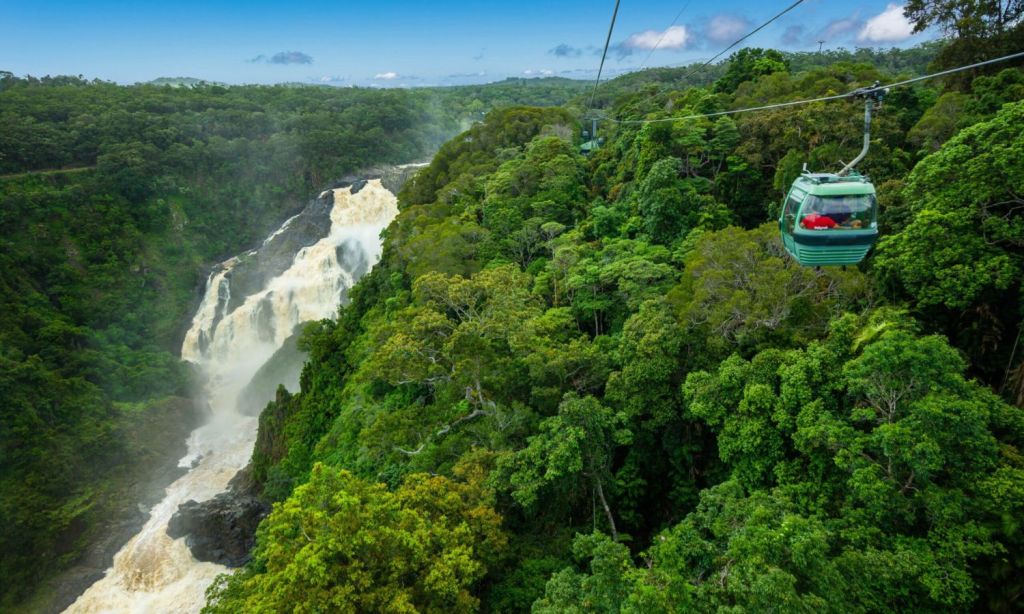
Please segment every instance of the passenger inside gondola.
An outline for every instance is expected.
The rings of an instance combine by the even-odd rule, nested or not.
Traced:
[[[831,229],[837,227],[837,223],[831,216],[823,214],[823,201],[819,198],[811,196],[808,203],[809,207],[809,213],[802,218],[801,224],[805,229],[816,230]]]
[[[869,227],[872,221],[875,200],[873,195],[819,196],[808,196],[804,209],[810,212],[802,219],[801,224],[804,228],[814,230],[836,229],[841,230],[854,230]]]

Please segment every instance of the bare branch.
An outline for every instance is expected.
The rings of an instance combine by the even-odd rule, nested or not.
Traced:
[[[435,435],[439,437],[444,435],[451,431],[454,427],[463,422],[474,419],[481,416],[489,416],[494,412],[486,411],[481,409],[477,409],[472,412],[460,418],[438,430]]]
[[[417,449],[411,451],[404,449],[398,446],[394,446],[394,450],[406,455],[410,456],[414,456],[422,452],[425,446],[425,443],[421,443]]]

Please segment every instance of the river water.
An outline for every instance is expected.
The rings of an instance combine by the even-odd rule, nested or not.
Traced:
[[[257,418],[240,411],[238,399],[253,377],[303,322],[335,317],[339,304],[358,277],[379,260],[381,253],[380,233],[398,213],[396,197],[377,180],[370,180],[353,195],[350,187],[334,189],[327,236],[307,240],[283,271],[270,276],[258,287],[245,288],[246,296],[232,295],[232,276],[258,258],[258,249],[221,263],[209,277],[205,293],[181,349],[182,358],[196,364],[206,377],[204,395],[212,413],[207,424],[190,433],[187,455],[178,464],[192,469],[167,488],[165,498],[151,510],[151,516],[142,529],[115,555],[112,567],[65,611],[73,613],[116,612],[197,612],[203,607],[205,590],[217,575],[228,570],[224,566],[196,561],[182,539],[173,540],[166,535],[167,524],[181,503],[189,500],[204,501],[226,490],[229,480],[248,463],[256,437]],[[264,247],[283,239],[297,218],[290,219],[264,242]]]

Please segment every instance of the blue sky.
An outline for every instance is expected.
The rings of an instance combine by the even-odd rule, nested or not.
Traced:
[[[414,86],[488,82],[511,76],[560,76],[593,78],[615,0],[517,0],[509,2],[476,2],[385,0],[370,2],[192,1],[169,2],[6,0],[0,21],[0,68],[19,75],[76,74],[128,84],[164,76],[187,76],[230,83],[318,82],[335,85]],[[606,71],[612,75],[644,66],[678,65],[709,57],[790,4],[791,0],[645,0],[622,0]],[[823,39],[825,47],[908,46],[929,38],[930,34],[911,35],[898,0],[808,0],[748,41],[749,45],[813,51]],[[668,26],[685,5],[675,27]]]

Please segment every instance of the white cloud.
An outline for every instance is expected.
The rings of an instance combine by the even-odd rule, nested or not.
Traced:
[[[677,25],[670,27],[663,31],[653,30],[648,30],[630,35],[621,45],[623,48],[631,50],[640,49],[648,50],[656,48],[661,49],[672,49],[679,50],[685,48],[691,41],[691,35],[685,26]]]
[[[903,14],[904,6],[890,3],[882,13],[868,19],[858,35],[857,40],[862,42],[883,43],[890,43],[901,42],[911,37],[913,33],[913,26]]]
[[[331,75],[326,75],[319,78],[320,83],[325,83],[340,82],[345,81],[345,77],[341,76]]]
[[[549,76],[554,74],[553,70],[547,69],[534,70],[532,69],[523,70],[523,74],[529,76],[539,75],[542,76]]]
[[[706,29],[705,34],[709,40],[719,43],[724,43],[731,42],[743,35],[750,26],[750,22],[742,18],[726,15],[719,15],[712,18]]]
[[[394,80],[399,76],[396,72],[392,71],[387,71],[389,72],[379,73],[374,76],[374,80]]]

